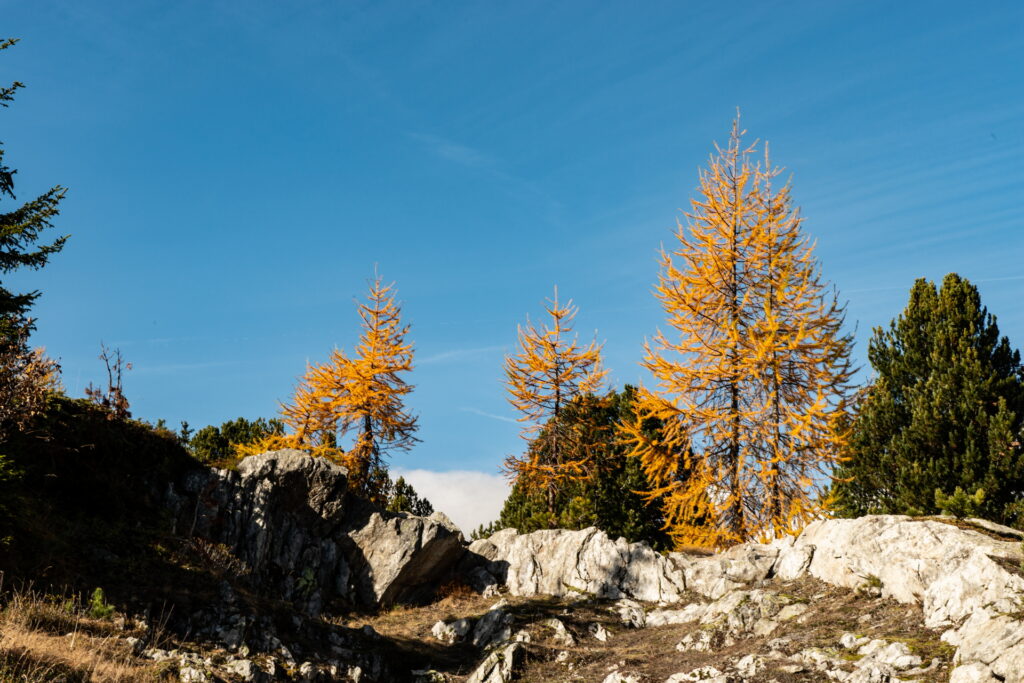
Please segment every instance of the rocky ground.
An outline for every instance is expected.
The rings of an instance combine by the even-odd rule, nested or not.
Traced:
[[[489,644],[512,643],[494,648],[508,660],[521,662],[511,677],[526,681],[687,681],[691,680],[742,681],[880,681],[901,680],[947,681],[954,649],[940,640],[940,631],[923,628],[921,611],[878,596],[879,589],[858,591],[839,589],[809,577],[793,581],[770,580],[751,590],[738,590],[712,602],[694,594],[666,608],[629,599],[603,600],[580,594],[556,598],[452,596],[430,607],[394,610],[365,620],[387,639],[423,641],[430,649],[423,652],[436,680],[509,680],[500,675],[489,679],[478,674],[476,660]]]
[[[171,634],[150,634],[145,623],[123,619],[70,618],[51,601],[41,601],[29,610],[22,603],[20,628],[10,622],[3,630],[4,642],[21,647],[23,664],[35,652],[35,680],[151,680],[218,681],[290,680],[556,681],[708,681],[947,681],[955,648],[941,641],[941,631],[923,628],[921,610],[880,596],[878,587],[855,591],[837,588],[810,577],[789,581],[770,579],[749,590],[736,590],[713,602],[693,594],[668,607],[629,599],[607,600],[576,593],[560,597],[482,596],[457,583],[448,587],[450,594],[434,603],[416,607],[397,606],[377,613],[352,614],[330,620],[367,638],[365,645],[391,664],[387,676],[346,663],[344,648],[326,648],[323,654],[300,662],[283,643],[273,650],[252,653],[246,645],[232,648],[174,638]],[[26,680],[14,674],[7,680]]]
[[[200,568],[207,583],[169,587],[167,602],[100,618],[54,599],[9,599],[0,624],[0,680],[363,681],[591,681],[595,683],[701,681],[724,683],[790,681],[1024,683],[1024,584],[1020,532],[983,521],[885,516],[815,522],[799,535],[765,545],[745,544],[719,554],[654,552],[645,545],[610,539],[599,530],[550,530],[521,535],[509,529],[468,545],[444,517],[423,518],[383,513],[344,496],[344,470],[298,453],[279,452],[249,458],[234,472],[196,472],[168,493],[168,506],[182,551],[173,564],[187,575]]]

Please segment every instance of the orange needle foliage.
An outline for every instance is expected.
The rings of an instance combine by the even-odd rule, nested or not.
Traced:
[[[336,348],[326,363],[310,366],[298,385],[290,403],[282,405],[281,416],[290,432],[283,435],[271,435],[258,443],[243,448],[242,454],[286,447],[306,449],[312,454],[331,458],[348,468],[350,487],[374,499],[380,496],[387,479],[383,458],[393,450],[409,450],[416,441],[417,419],[404,407],[404,398],[414,388],[402,378],[402,374],[412,369],[413,345],[405,340],[409,327],[401,323],[399,305],[395,302],[394,285],[384,285],[378,275],[372,282],[367,302],[359,304],[362,331],[352,359]],[[347,452],[339,447],[342,437],[352,433],[352,441]]]
[[[547,489],[549,513],[553,511],[555,497],[560,481],[583,477],[587,463],[580,459],[565,460],[563,442],[567,437],[558,420],[563,407],[578,397],[598,391],[607,372],[601,366],[601,346],[594,341],[582,347],[576,335],[569,337],[572,332],[572,322],[578,310],[571,302],[559,304],[557,288],[545,309],[551,320],[551,326],[538,327],[528,320],[526,326],[518,326],[519,352],[505,358],[506,386],[510,394],[509,401],[521,414],[520,421],[528,423],[523,430],[523,437],[529,439],[541,430],[545,423],[551,422],[543,433],[547,441],[538,448],[531,448],[526,456],[509,456],[505,462],[505,470],[516,482],[522,478],[532,486]]]
[[[766,149],[763,164],[752,160],[757,144],[744,148],[737,117],[726,150],[718,148],[700,177],[700,192],[676,232],[679,248],[661,255],[662,270],[655,293],[663,305],[672,334],[657,333],[645,346],[644,366],[654,374],[656,390],[640,390],[637,420],[622,427],[653,486],[650,497],[664,496],[667,528],[679,545],[719,546],[795,532],[822,511],[822,487],[837,460],[845,436],[840,427],[850,393],[852,336],[842,334],[845,310],[822,282],[811,242],[800,231],[802,220],[791,199],[789,183],[777,188],[771,182],[782,170],[771,166]],[[657,439],[639,429],[643,419],[657,417],[666,425]]]
[[[408,450],[418,441],[413,435],[418,427],[416,418],[404,407],[404,398],[414,388],[402,378],[402,374],[412,370],[413,344],[405,340],[409,327],[401,323],[399,307],[395,301],[393,284],[383,285],[378,275],[372,284],[367,302],[359,305],[362,330],[353,360],[336,350],[332,353],[329,363],[313,370],[312,385],[317,393],[325,398],[332,412],[339,417],[338,433],[355,432],[354,441],[341,460],[349,469],[350,478],[365,492],[372,494],[384,470],[384,457],[394,450]]]
[[[326,457],[340,463],[343,453],[336,447],[339,417],[330,408],[329,397],[322,395],[312,383],[321,366],[309,365],[297,384],[290,403],[282,403],[280,409],[281,419],[288,431],[282,434],[269,434],[252,443],[234,445],[235,454],[240,457],[286,448],[305,450],[316,456]]]

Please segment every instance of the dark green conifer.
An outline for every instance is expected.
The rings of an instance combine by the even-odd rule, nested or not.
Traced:
[[[546,492],[531,492],[521,484],[514,485],[497,521],[473,532],[473,537],[481,537],[503,528],[512,527],[523,533],[546,528],[580,529],[595,525],[612,537],[623,537],[630,541],[645,541],[657,549],[667,549],[670,541],[662,528],[664,522],[658,502],[647,503],[639,492],[650,488],[638,459],[626,456],[627,447],[619,439],[616,428],[619,422],[632,416],[635,388],[628,386],[621,392],[613,392],[605,396],[584,395],[567,404],[558,417],[552,418],[531,443],[529,449],[545,448],[550,442],[546,435],[557,418],[562,435],[562,447],[570,451],[566,457],[590,462],[590,473],[585,479],[567,482],[559,489],[551,512]],[[650,429],[658,429],[653,422]]]
[[[63,248],[67,236],[60,237],[47,245],[36,245],[41,233],[51,226],[51,219],[58,214],[58,205],[67,190],[59,185],[8,212],[0,212],[0,276],[22,267],[38,269],[46,264],[50,256]],[[28,311],[41,292],[14,293],[0,281],[0,347],[25,349],[27,332],[32,329]],[[4,164],[4,150],[0,145],[0,199],[16,199],[14,188],[15,171]],[[8,107],[18,89],[24,87],[21,82],[14,81],[10,86],[0,86],[0,107]],[[0,40],[0,51],[16,44],[16,39]]]
[[[977,513],[995,521],[1014,524],[1024,521],[1024,455],[1020,443],[1024,398],[1024,381],[1019,352],[1012,349],[1007,337],[1000,337],[996,320],[981,304],[977,287],[955,274],[945,276],[940,290],[924,278],[915,281],[906,310],[885,330],[876,327],[867,352],[877,377],[862,393],[852,427],[847,452],[849,459],[836,473],[839,480],[834,488],[838,513],[851,516],[873,513],[932,514],[941,512],[936,501],[947,501],[957,490],[977,501]]]
[[[404,512],[419,516],[428,516],[433,513],[434,509],[430,501],[418,494],[412,485],[407,483],[404,477],[399,477],[395,482],[386,508],[392,512]]]
[[[222,423],[219,427],[211,425],[196,431],[184,444],[195,458],[203,463],[218,467],[231,466],[239,459],[233,447],[254,443],[271,434],[282,434],[285,426],[281,420],[260,418],[252,421],[241,417]],[[183,435],[185,431],[184,427],[188,424],[183,423]]]

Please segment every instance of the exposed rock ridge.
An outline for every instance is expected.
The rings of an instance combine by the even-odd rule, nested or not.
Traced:
[[[918,520],[903,516],[871,516],[849,520],[825,520],[812,523],[798,537],[787,537],[768,544],[745,544],[709,557],[672,553],[664,557],[643,544],[610,539],[596,528],[578,531],[546,530],[523,535],[507,529],[470,545],[471,577],[480,584],[482,571],[515,596],[588,594],[600,598],[638,600],[666,605],[682,601],[687,590],[715,601],[738,589],[751,589],[771,576],[786,580],[808,575],[839,587],[875,591],[906,604],[921,604],[925,627],[946,629],[942,639],[958,648],[952,681],[999,681],[1024,683],[1024,573],[1019,570],[1021,559],[1020,543],[938,521]],[[985,522],[978,525],[1007,539],[1020,535],[1015,530]]]
[[[1024,681],[1024,575],[1021,571],[1020,542],[1001,541],[982,533],[937,521],[917,520],[902,516],[870,516],[857,519],[820,521],[808,526],[796,539],[778,541],[781,565],[792,556],[811,557],[806,572],[833,585],[855,588],[876,585],[883,595],[904,603],[921,604],[925,627],[946,629],[942,639],[958,648],[956,657],[961,666],[952,673],[951,681]],[[1001,527],[1007,537],[1020,532]],[[984,523],[991,532],[998,525]]]
[[[167,493],[178,531],[210,543],[226,545],[242,564],[244,577],[263,593],[280,597],[312,616],[320,613],[325,604],[335,600],[350,604],[377,605],[427,598],[464,552],[462,534],[444,517],[424,518],[398,513],[388,513],[347,494],[347,471],[341,466],[288,448],[242,459],[235,471],[208,469],[193,472]]]

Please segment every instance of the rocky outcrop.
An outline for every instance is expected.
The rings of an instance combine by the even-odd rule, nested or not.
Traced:
[[[872,516],[849,520],[831,520],[814,523],[795,539],[779,542],[780,560],[792,554],[811,557],[805,572],[828,583],[854,588],[875,585],[884,597],[922,605],[925,626],[945,629],[944,640],[958,647],[957,658],[965,672],[953,674],[960,679],[969,671],[988,670],[990,678],[968,679],[1024,682],[1024,584],[1019,540],[1002,540],[983,533],[939,521],[917,520],[900,516]],[[1021,532],[985,522],[980,527],[1010,539]]]
[[[836,586],[871,593],[906,604],[921,605],[925,627],[944,630],[942,639],[957,648],[952,680],[1024,682],[1024,573],[1021,569],[1020,532],[983,521],[955,524],[950,520],[923,520],[900,516],[871,516],[849,520],[824,520],[809,525],[801,534],[766,544],[745,544],[713,556],[653,553],[646,545],[610,539],[596,528],[579,531],[547,530],[522,535],[508,529],[471,545],[469,568],[478,584],[481,570],[515,596],[579,594],[616,600],[623,620],[635,626],[698,622],[706,626],[679,648],[700,650],[716,647],[740,632],[768,636],[780,622],[797,617],[807,607],[757,590],[767,579],[792,580],[808,576]],[[865,662],[848,680],[892,680],[901,671],[919,674],[921,664],[894,645],[882,642],[857,644],[856,654]],[[831,655],[810,653],[804,663],[823,671],[841,661]],[[690,593],[713,601],[707,605],[687,598],[685,607],[670,609]],[[666,608],[646,613],[636,601],[659,603]]]
[[[352,584],[357,587],[357,594],[364,604],[387,606],[399,602],[417,602],[431,597],[438,581],[448,573],[464,552],[462,534],[444,515],[436,514],[426,518],[400,514],[372,511],[363,523],[361,515],[354,515],[347,528],[344,545],[355,576]]]
[[[261,593],[287,600],[307,614],[317,615],[328,602],[373,606],[428,598],[464,552],[462,535],[445,517],[429,518],[380,511],[368,503],[347,494],[347,471],[331,462],[294,450],[282,450],[244,458],[235,471],[207,469],[192,472],[167,493],[178,533],[227,547],[240,564],[237,574]]]
[[[443,647],[464,648],[480,653],[469,680],[511,681],[535,650],[530,638],[549,643],[558,665],[572,667],[571,649],[598,643],[611,648],[619,637],[613,629],[680,628],[673,652],[694,665],[673,675],[672,680],[753,680],[764,671],[810,673],[841,681],[891,681],[940,673],[954,681],[1024,681],[1024,573],[1021,569],[1020,532],[989,523],[887,516],[814,522],[799,534],[766,544],[747,543],[717,554],[656,553],[645,544],[614,540],[599,530],[545,530],[524,535],[507,529],[466,547],[459,531],[442,515],[429,518],[387,513],[347,494],[345,469],[297,451],[278,451],[244,459],[235,471],[207,470],[191,473],[167,494],[178,533],[200,540],[210,548],[223,547],[234,561],[236,582],[295,605],[310,618],[332,603],[369,607],[425,600],[456,567],[467,583],[486,595],[505,593],[507,598],[478,613],[446,622],[434,620],[425,637]],[[858,594],[920,607],[919,627],[940,636],[956,652],[954,660],[921,657],[892,635],[869,638],[849,631],[836,642],[799,645],[779,636],[821,615],[814,608],[815,595],[792,597],[778,586],[807,578]],[[572,609],[530,623],[508,602],[535,596],[557,596],[566,604],[607,605],[612,621],[569,624]],[[309,659],[310,667],[357,667],[369,680],[382,677],[386,661],[357,656],[376,635],[340,629],[333,635],[338,659]],[[269,631],[244,613],[227,593],[210,619],[216,639],[227,644],[253,642],[252,631]],[[737,653],[711,665],[705,658],[724,649]],[[268,653],[282,650],[269,640],[260,647]],[[747,643],[757,643],[760,650],[737,651]],[[632,672],[606,673],[628,680]],[[197,668],[196,662],[182,660],[182,668]],[[435,680],[437,672],[424,670],[423,676]]]
[[[502,530],[485,539],[474,541],[469,548],[469,557],[476,559],[463,561],[471,581],[476,586],[488,584],[479,572],[484,571],[491,582],[505,586],[511,595],[525,596],[543,594],[557,596],[576,594],[612,599],[626,598],[666,604],[678,602],[687,590],[714,599],[740,588],[764,580],[772,571],[781,549],[772,545],[748,544],[734,547],[723,553],[707,557],[673,553],[662,556],[643,543],[630,543],[621,538],[614,540],[594,527],[582,530],[546,530],[520,535],[513,529]]]
[[[470,675],[464,683],[508,683],[514,680],[517,670],[521,667],[525,654],[524,646],[519,643],[511,643],[499,649],[492,651]]]
[[[679,600],[685,588],[685,579],[679,567],[642,543],[628,543],[623,539],[611,540],[604,532],[591,528],[577,531],[561,530],[546,530],[520,535],[513,529],[502,530],[485,539],[473,542],[469,548],[470,557],[477,558],[480,566],[513,595],[520,596],[543,594],[557,596],[579,594],[612,599],[628,597],[649,602],[674,602]]]

